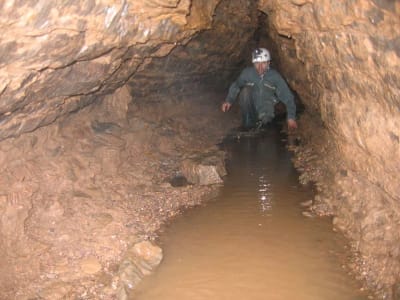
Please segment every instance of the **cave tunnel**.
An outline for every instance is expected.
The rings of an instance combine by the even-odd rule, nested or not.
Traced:
[[[203,153],[218,152],[217,143],[232,127],[239,125],[240,119],[236,113],[223,114],[219,108],[232,81],[250,61],[251,51],[256,47],[267,47],[271,52],[273,65],[286,80],[303,111],[299,116],[296,134],[300,143],[295,152],[295,163],[303,180],[315,183],[318,190],[312,205],[318,213],[332,216],[332,225],[349,239],[356,259],[355,274],[381,299],[400,299],[400,74],[400,2],[396,0],[315,1],[311,0],[123,0],[20,1],[6,0],[1,2],[0,75],[0,255],[0,299],[43,299],[80,298],[60,281],[83,281],[87,299],[101,299],[91,293],[90,278],[97,276],[101,270],[117,273],[118,265],[132,245],[155,234],[156,230],[182,208],[198,204],[214,187],[205,185],[195,185],[189,189],[178,189],[171,186],[165,179],[179,173],[183,160]]]

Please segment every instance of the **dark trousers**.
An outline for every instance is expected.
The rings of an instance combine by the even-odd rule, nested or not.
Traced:
[[[242,126],[245,128],[252,128],[256,127],[265,126],[273,120],[274,116],[274,107],[273,102],[267,102],[266,98],[264,105],[257,107],[253,98],[252,86],[246,86],[241,89],[239,96],[239,104],[241,109],[242,115]]]
[[[239,94],[239,104],[241,109],[242,117],[242,126],[245,128],[251,128],[255,127],[258,119],[257,114],[252,97],[252,87],[250,86],[246,86],[241,89],[241,90]]]

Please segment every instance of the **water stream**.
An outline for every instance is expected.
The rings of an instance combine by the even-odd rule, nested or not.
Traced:
[[[204,206],[192,209],[183,214],[168,226],[158,242],[164,250],[164,259],[156,271],[142,281],[132,298],[142,300],[167,300],[171,299],[200,300],[209,299],[216,300],[257,299],[280,300],[355,300],[368,299],[366,295],[360,292],[358,284],[345,271],[342,267],[346,253],[342,236],[332,231],[331,222],[329,218],[307,218],[302,215],[303,207],[299,204],[312,198],[313,193],[309,187],[301,186],[298,182],[298,174],[293,167],[290,158],[290,154],[286,149],[277,130],[271,128],[262,136],[228,140],[223,147],[232,155],[227,164],[228,174],[224,186],[220,188],[219,195]]]

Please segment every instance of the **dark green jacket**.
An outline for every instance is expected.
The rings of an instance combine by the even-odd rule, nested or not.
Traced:
[[[240,91],[244,86],[248,85],[252,86],[252,96],[255,107],[259,115],[263,113],[274,116],[274,105],[279,101],[283,102],[286,106],[288,119],[295,119],[296,111],[296,107],[293,95],[285,81],[277,71],[271,68],[267,70],[263,77],[259,76],[254,66],[248,67],[243,70],[238,78],[230,86],[228,95],[226,99],[230,104],[234,103]]]

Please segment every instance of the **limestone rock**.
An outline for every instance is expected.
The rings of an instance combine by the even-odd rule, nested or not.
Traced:
[[[181,167],[181,171],[182,173],[190,183],[201,185],[206,185],[223,183],[222,176],[226,175],[226,172],[223,157],[217,153],[210,153],[208,154],[203,154],[196,157],[186,159],[182,162]]]
[[[126,297],[127,291],[133,289],[140,281],[144,276],[150,274],[153,269],[158,266],[162,259],[162,249],[148,241],[142,241],[135,244],[127,253],[125,258],[120,265],[118,273],[119,281],[120,285],[118,294],[119,299],[123,299]]]
[[[81,261],[81,269],[84,273],[89,274],[94,274],[100,271],[102,267],[97,258],[93,257],[89,257],[84,259]]]
[[[157,266],[161,262],[162,258],[162,249],[148,241],[141,241],[143,242],[136,243],[133,248],[132,251],[136,256],[149,265],[153,268]]]
[[[100,101],[93,106],[94,113],[98,115],[98,122],[107,124],[111,124],[114,126],[123,126],[127,121],[128,104],[132,101],[132,97],[129,90],[127,86],[123,86],[115,91],[114,93],[107,95]]]

